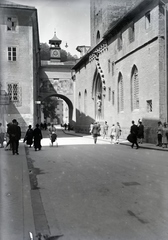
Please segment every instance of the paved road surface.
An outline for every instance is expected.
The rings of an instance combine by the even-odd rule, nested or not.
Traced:
[[[92,138],[66,135],[60,130],[58,133],[58,147],[49,147],[49,139],[42,139],[43,147],[41,151],[35,152],[33,148],[27,150],[27,158],[29,169],[33,174],[30,174],[32,189],[32,203],[34,215],[36,231],[44,234],[55,235],[60,235],[62,240],[105,240],[109,239],[114,240],[168,240],[168,230],[167,226],[168,218],[168,161],[167,152],[156,151],[143,149],[134,150],[127,146],[119,145],[112,145],[101,140],[95,145]]]

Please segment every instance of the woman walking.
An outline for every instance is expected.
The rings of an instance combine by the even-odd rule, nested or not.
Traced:
[[[30,149],[31,147],[31,146],[33,143],[33,130],[31,125],[29,125],[29,126],[24,139],[24,143],[26,140],[26,144],[29,145]]]
[[[115,142],[116,129],[114,123],[111,128],[110,137],[111,141],[109,142],[112,144],[116,143]]]

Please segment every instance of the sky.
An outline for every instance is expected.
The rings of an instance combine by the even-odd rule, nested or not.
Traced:
[[[85,45],[90,47],[90,0],[10,0],[11,2],[24,5],[36,7],[38,14],[39,33],[40,39],[40,43],[48,43],[50,39],[54,36],[54,31],[56,31],[56,35],[61,41],[62,39],[61,48],[69,52],[73,55],[80,55],[76,48],[78,46]],[[67,41],[68,47],[66,48],[65,46]]]

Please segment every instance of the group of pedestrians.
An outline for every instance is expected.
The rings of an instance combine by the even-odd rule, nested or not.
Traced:
[[[117,144],[119,143],[119,139],[121,134],[121,128],[119,122],[117,122],[116,125],[113,124],[110,131],[110,137],[111,141],[110,141],[112,144],[117,143]],[[101,128],[101,127],[100,123],[96,122],[92,123],[91,122],[90,129],[90,133],[92,134],[94,141],[95,145],[97,142],[97,137],[100,136]],[[104,124],[102,127],[103,139],[106,138],[106,139],[108,138],[109,126],[106,120]]]
[[[131,147],[133,148],[135,144],[137,149],[139,148],[139,144],[141,144],[143,143],[144,135],[144,127],[141,120],[139,118],[137,126],[134,121],[132,121],[132,125],[130,129],[130,133],[127,139],[131,142]],[[119,122],[115,123],[117,124],[112,124],[109,135],[110,137],[110,143],[113,144],[119,144],[119,139],[121,135],[122,130]],[[94,141],[95,145],[97,142],[97,137],[100,136],[101,128],[100,124],[97,122],[90,124],[90,133],[92,134]],[[105,121],[104,126],[103,124],[102,129],[103,139],[108,137],[109,126],[107,123],[107,121]]]
[[[41,145],[41,139],[43,138],[41,130],[39,124],[36,124],[36,126],[33,130],[31,125],[28,126],[28,131],[27,129],[24,139],[24,143],[25,141],[27,145],[29,145],[30,149],[31,147],[34,143],[34,147],[35,151],[40,150],[41,150],[42,146]]]

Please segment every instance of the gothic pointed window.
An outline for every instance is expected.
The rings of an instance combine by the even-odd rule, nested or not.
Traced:
[[[123,81],[123,77],[121,73],[119,73],[118,82],[118,112],[122,112],[124,109],[124,90]]]
[[[132,70],[131,83],[131,103],[132,111],[138,109],[139,109],[139,83],[138,70],[136,66],[134,66]]]

